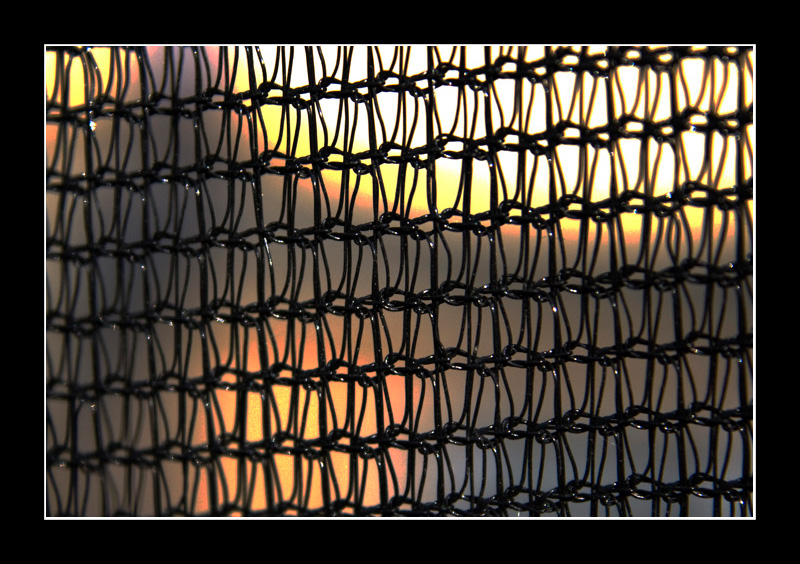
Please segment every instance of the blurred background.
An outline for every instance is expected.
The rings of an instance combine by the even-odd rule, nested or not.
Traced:
[[[741,196],[753,181],[753,50],[745,48],[417,46],[79,48],[46,49],[46,471],[48,515],[248,515],[409,514],[709,516],[750,514],[749,504],[722,490],[746,488],[753,439],[745,408],[752,402],[752,369],[747,338],[752,336],[752,275],[740,274],[752,262],[753,200]],[[613,286],[614,272],[626,272],[630,283]],[[619,492],[634,476],[633,494]]]

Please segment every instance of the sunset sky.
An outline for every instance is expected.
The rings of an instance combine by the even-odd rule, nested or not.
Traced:
[[[272,386],[271,394],[238,391],[236,371],[254,372],[280,361],[305,370],[316,367],[321,359],[341,358],[356,339],[363,343],[355,362],[362,365],[375,362],[370,321],[354,322],[347,338],[342,320],[330,315],[327,326],[274,321],[260,351],[256,329],[222,323],[213,329],[220,363],[228,368],[215,395],[217,404],[198,410],[192,443],[207,443],[209,429],[230,431],[237,427],[237,400],[246,405],[245,442],[264,441],[264,429],[290,426],[299,438],[314,440],[333,421],[320,421],[320,413],[338,418],[338,428],[355,405],[358,421],[349,423],[362,437],[378,433],[379,415],[384,426],[403,419],[409,400],[423,416],[414,423],[420,432],[434,428],[434,392],[417,378],[409,388],[402,378],[388,378],[382,414],[370,389],[331,381],[324,394],[294,386]],[[487,121],[533,136],[564,120],[595,129],[623,116],[633,116],[627,131],[639,133],[645,123],[658,122],[691,106],[701,114],[727,114],[753,99],[752,74],[746,73],[743,101],[739,100],[741,74],[735,63],[715,60],[711,66],[699,58],[681,61],[676,99],[671,96],[669,74],[632,65],[618,67],[610,79],[566,71],[556,73],[552,92],[524,80],[498,80],[489,94],[445,85],[435,90],[434,135],[453,133],[453,137],[479,139],[487,135]],[[705,118],[697,114],[678,143],[668,144],[669,126],[643,143],[639,138],[621,139],[611,150],[578,143],[579,129],[568,127],[563,136],[576,144],[561,144],[545,155],[499,150],[495,161],[473,160],[469,211],[473,216],[490,210],[492,180],[496,181],[498,201],[515,200],[532,209],[550,204],[552,188],[558,197],[574,194],[596,204],[612,196],[612,176],[619,188],[658,197],[672,194],[676,186],[692,180],[721,190],[737,184],[737,137],[715,131],[708,138]],[[398,181],[400,166],[386,162],[380,166],[380,182],[371,176],[326,169],[320,175],[331,211],[323,210],[324,218],[343,208],[341,185],[347,173],[353,225],[373,221],[376,190],[380,212],[396,212],[410,220],[451,207],[466,213],[461,158],[440,158],[435,161],[436,201],[428,202],[426,171],[409,172],[402,187]],[[64,76],[69,76],[67,107],[78,108],[103,93],[130,103],[153,91],[151,78],[144,82],[134,54],[116,64],[110,46],[91,49],[96,68],[83,67],[78,57],[60,74],[56,52],[45,52],[46,98],[63,105]],[[224,125],[240,131],[239,152],[230,158],[243,162],[266,150],[300,157],[313,154],[308,110],[284,112],[281,104],[265,104],[252,113],[230,113],[231,123],[223,122],[223,111],[207,111],[202,120],[214,148]],[[344,80],[340,46],[320,46],[325,65],[315,49],[311,81],[304,48],[295,47],[291,71],[274,46],[262,46],[250,77],[245,48],[228,49],[229,69],[237,54],[235,76],[221,75],[222,84],[232,83],[234,94],[247,94],[253,85],[275,84],[265,92],[271,97],[283,94],[277,85],[305,86],[326,76]],[[45,152],[48,165],[76,177],[107,154],[115,123],[106,116],[90,124],[97,152],[87,156],[82,129],[51,123],[45,124]],[[370,151],[370,123],[365,104],[353,105],[344,113],[348,99],[325,98],[314,108],[316,143],[350,153]],[[423,98],[388,91],[378,94],[373,111],[376,140],[411,147],[425,146],[427,113]],[[736,211],[713,210],[713,246],[703,234],[705,207],[686,206],[685,231],[719,264],[735,260]],[[302,486],[301,498],[310,509],[323,504],[320,462],[279,454],[274,469],[287,497],[295,486]],[[392,45],[375,49],[375,73],[382,67],[411,77],[428,69],[428,50],[423,45],[397,50]],[[265,477],[249,462],[227,457],[221,466],[230,492],[254,479],[252,510],[266,508]],[[320,259],[301,249],[297,257],[309,261],[303,274],[288,271],[287,249],[272,244],[277,281],[266,293],[278,294],[288,276],[300,295],[313,297],[311,262]],[[213,84],[221,67],[219,48],[205,48],[210,66],[196,65],[190,50],[185,48],[179,98],[195,95],[197,68],[203,85]],[[651,245],[664,238],[665,222],[652,214],[624,213],[620,224],[627,251],[633,258],[641,246],[643,222],[650,221]],[[567,253],[577,253],[580,235],[604,238],[604,260],[612,237],[595,222],[564,218],[559,222],[561,233],[544,236],[564,238]],[[314,182],[301,178],[294,218],[297,229],[313,226]],[[279,220],[282,178],[275,176],[263,180],[264,223]],[[356,458],[360,477],[366,463],[363,505],[380,504],[377,462]],[[443,309],[438,325],[442,339],[454,344],[465,314],[461,308]],[[368,48],[355,46],[347,79],[352,85],[368,78]],[[195,161],[195,124],[188,118],[181,120],[180,162]],[[324,243],[334,287],[344,275],[342,245],[330,240]],[[523,229],[509,223],[500,230],[511,264],[517,263]],[[249,188],[237,182],[236,196],[244,201],[239,231],[256,226]],[[544,57],[544,46],[490,48],[492,60],[500,50],[529,62]],[[334,451],[330,461],[343,494],[347,491],[350,455]],[[744,130],[740,164],[744,179],[752,176],[753,125]],[[423,263],[416,292],[430,282],[430,251],[426,245],[409,251]],[[406,487],[407,452],[392,448],[391,455],[400,491]],[[255,281],[255,260],[234,249],[229,254],[237,269],[250,260],[241,280]],[[162,47],[147,47],[154,81],[160,85],[164,61]],[[197,512],[209,509],[207,473],[198,471]],[[49,230],[56,229],[59,195],[48,191],[46,201]],[[472,45],[465,54],[468,69],[486,64],[484,48]],[[159,151],[164,152],[169,134],[166,120],[152,119]],[[461,49],[440,45],[436,62],[460,63]],[[255,284],[241,283],[239,298],[244,305],[259,301]],[[417,357],[430,348],[432,327],[421,324]],[[126,194],[134,227],[148,207]],[[399,238],[386,237],[381,251],[388,257],[399,256]],[[136,130],[127,169],[142,166]],[[191,205],[181,229],[190,234],[200,227]],[[476,285],[489,282],[487,250],[485,246]],[[365,278],[352,282],[359,290],[369,287],[371,257],[364,257]],[[98,193],[100,216],[111,217],[112,200]],[[403,329],[398,316],[388,329],[398,348]],[[454,257],[461,257],[461,238],[447,235]],[[395,284],[396,269],[389,275],[379,274],[382,286]],[[187,359],[188,370],[203,371],[199,358]],[[227,251],[218,250],[218,268],[224,272]],[[446,144],[445,151],[465,150],[458,140]],[[503,312],[511,325],[518,322],[519,312]],[[577,53],[565,56],[564,65],[578,64]],[[61,275],[47,267],[52,284],[57,285]],[[606,46],[591,46],[588,54],[604,54]],[[180,202],[193,202],[188,184]],[[161,328],[166,350],[174,339]],[[553,109],[552,124],[547,120],[548,95]],[[671,260],[661,243],[662,266]],[[149,271],[130,275],[147,277],[165,275]],[[208,181],[208,193],[224,185]],[[506,144],[520,143],[515,134],[505,139]],[[491,348],[489,334],[481,346]],[[188,301],[199,299],[192,288]],[[197,272],[187,261],[186,272]],[[342,160],[335,152],[329,162]],[[144,235],[130,230],[135,240]],[[271,165],[284,164],[277,156]],[[512,62],[502,70],[515,70]]]

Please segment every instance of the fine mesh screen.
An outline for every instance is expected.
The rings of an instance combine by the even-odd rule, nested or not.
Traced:
[[[50,48],[46,49],[46,513],[51,516],[117,515],[410,516],[752,516],[753,49],[742,47],[381,47]]]

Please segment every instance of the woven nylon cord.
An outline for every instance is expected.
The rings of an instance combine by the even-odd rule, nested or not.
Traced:
[[[752,516],[753,48],[743,47],[470,48],[396,47],[47,48],[46,114],[46,509],[48,516],[331,515],[380,516]]]

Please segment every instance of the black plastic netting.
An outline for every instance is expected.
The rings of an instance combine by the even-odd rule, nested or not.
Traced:
[[[47,48],[46,53],[46,514],[52,516],[116,515],[409,516],[752,516],[753,380],[753,49],[749,47],[326,47],[145,47]]]

